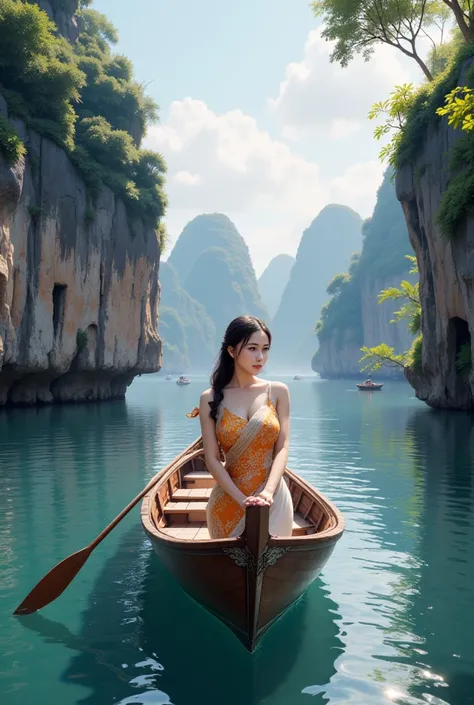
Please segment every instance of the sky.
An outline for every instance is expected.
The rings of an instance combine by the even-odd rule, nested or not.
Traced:
[[[160,123],[149,127],[144,146],[162,152],[168,165],[167,188],[169,203],[166,222],[170,240],[165,260],[185,224],[200,213],[224,212],[232,219],[248,246],[258,277],[273,257],[280,253],[295,255],[303,231],[327,203],[339,203],[353,208],[364,218],[371,216],[385,167],[378,158],[381,145],[372,137],[375,124],[366,118],[373,103],[387,98],[394,86],[423,79],[416,65],[394,49],[378,47],[370,63],[358,58],[345,69],[329,61],[331,46],[321,38],[321,27],[311,13],[308,0],[133,0],[95,0],[93,7],[106,15],[118,29],[120,40],[115,50],[128,56],[134,63],[136,77],[160,105]]]

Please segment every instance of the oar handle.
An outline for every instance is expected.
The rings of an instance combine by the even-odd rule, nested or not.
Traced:
[[[117,525],[136,505],[139,501],[147,495],[150,491],[170,469],[171,467],[176,465],[178,459],[174,459],[173,462],[163,469],[155,476],[150,481],[145,487],[115,518],[94,540],[88,547],[91,551],[95,549]],[[196,456],[203,453],[202,447],[188,453],[185,452],[178,460],[181,467],[187,462]]]

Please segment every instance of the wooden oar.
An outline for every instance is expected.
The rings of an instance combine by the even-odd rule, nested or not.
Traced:
[[[93,551],[132,509],[153,487],[170,468],[178,462],[184,463],[198,451],[190,452],[195,447],[196,441],[165,468],[160,471],[147,485],[89,545],[77,552],[70,555],[59,563],[40,580],[14,612],[15,615],[24,615],[33,613],[50,603],[60,596],[74,578],[85,563]]]

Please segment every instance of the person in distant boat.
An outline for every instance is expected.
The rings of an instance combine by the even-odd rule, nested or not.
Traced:
[[[287,386],[279,382],[268,382],[257,378],[268,359],[271,343],[271,333],[263,322],[252,316],[243,316],[233,320],[227,328],[217,361],[211,377],[211,388],[201,394],[199,411],[206,465],[218,484],[212,490],[207,509],[207,523],[211,539],[241,535],[245,526],[245,508],[253,505],[270,506],[270,534],[276,536],[292,536],[293,508],[291,495],[283,478],[288,458],[290,398]],[[225,463],[221,461],[220,447],[224,451]]]

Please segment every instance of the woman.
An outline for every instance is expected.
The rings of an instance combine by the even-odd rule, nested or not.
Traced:
[[[227,328],[216,365],[211,378],[211,387],[201,395],[199,411],[206,465],[217,483],[211,494],[207,509],[207,521],[210,537],[214,539],[241,535],[245,522],[245,507],[270,505],[270,534],[276,536],[292,536],[293,508],[291,496],[283,477],[287,461],[289,437],[289,392],[285,384],[266,382],[257,378],[267,361],[271,343],[271,334],[265,324],[255,317],[243,316],[232,321]],[[225,456],[225,465],[221,461],[221,447]]]

